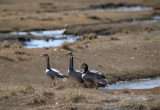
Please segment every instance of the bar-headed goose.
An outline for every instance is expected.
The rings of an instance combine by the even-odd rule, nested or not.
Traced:
[[[97,83],[101,82],[102,79],[106,79],[105,78],[104,74],[101,73],[97,71],[89,71],[88,69],[88,65],[86,63],[82,63],[80,66],[80,68],[83,68],[84,70],[82,74],[82,78],[86,84],[92,84],[92,88],[95,84],[95,87]]]
[[[69,78],[70,78],[79,83],[79,84],[84,83],[84,80],[82,78],[82,73],[80,71],[76,70],[74,70],[73,65],[73,53],[71,52],[70,52],[65,55],[70,55],[70,63],[68,69],[68,74]]]
[[[50,65],[48,53],[47,55],[46,53],[40,56],[45,57],[46,57],[47,64],[46,71],[46,75],[51,78],[54,84],[54,86],[56,86],[56,82],[55,79],[64,79],[65,81],[65,77],[69,77],[65,75],[64,76],[61,72],[60,74],[60,71],[56,70],[57,69],[50,68]]]

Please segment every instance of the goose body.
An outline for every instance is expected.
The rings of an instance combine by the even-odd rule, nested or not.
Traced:
[[[68,76],[75,81],[79,83],[84,83],[84,80],[82,78],[82,73],[80,71],[76,70],[74,70],[73,65],[73,56],[72,52],[69,53],[65,55],[70,55],[71,57],[70,58],[70,62],[68,70]]]
[[[58,79],[65,79],[66,76],[61,73],[59,73],[61,72],[57,70],[52,68],[48,69],[46,67],[46,75],[51,78],[53,79],[57,78]]]
[[[83,63],[80,67],[80,68],[84,68],[84,73],[83,71],[82,77],[86,84],[90,84],[95,85],[100,82],[102,82],[100,81],[105,79],[105,78],[104,74],[101,73],[97,71],[89,71],[88,69],[88,65],[85,63]]]
[[[46,71],[46,75],[51,78],[54,83],[54,87],[56,83],[55,80],[56,79],[64,79],[65,81],[65,77],[69,77],[64,75],[59,71],[55,69],[51,68],[50,67],[49,58],[48,54],[42,54],[44,55],[40,55],[46,57],[47,64]]]

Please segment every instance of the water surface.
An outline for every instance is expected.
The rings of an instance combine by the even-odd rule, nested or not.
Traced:
[[[33,40],[25,42],[26,46],[23,47],[25,48],[37,48],[50,47],[57,47],[63,44],[63,42],[73,42],[77,40],[73,38],[74,39],[59,39],[53,40],[51,39],[47,41],[45,40]]]
[[[110,85],[107,87],[105,88],[108,89],[149,89],[153,88],[158,87],[160,86],[160,77],[152,79],[151,78],[138,80],[130,81],[118,82],[115,84]]]
[[[38,36],[42,37],[42,36],[50,38],[55,38],[54,40],[52,39],[46,40],[48,41],[44,40],[32,40],[24,42],[26,46],[23,47],[28,48],[36,48],[51,47],[57,47],[63,44],[63,42],[73,42],[77,40],[77,39],[81,37],[82,36],[67,35],[63,35],[62,31],[60,30],[49,30],[47,31],[38,31],[22,32],[12,32],[9,34],[16,35],[31,35],[37,37],[35,36],[39,37]]]
[[[81,9],[77,10],[73,10],[72,12],[82,12],[80,11],[87,12],[93,11],[96,12],[133,12],[142,11],[146,11],[153,10],[153,8],[151,7],[145,7],[135,6],[129,7],[126,6],[122,7],[113,8],[109,8],[101,9],[103,8],[91,9],[83,9],[79,10]]]

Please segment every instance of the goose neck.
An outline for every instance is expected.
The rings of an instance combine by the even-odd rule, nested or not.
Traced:
[[[86,63],[85,65],[83,74],[85,74],[88,70],[88,65]]]
[[[69,68],[73,69],[73,55],[72,57],[71,55],[70,60]]]
[[[49,56],[46,56],[47,65],[47,69],[51,69],[50,68]]]

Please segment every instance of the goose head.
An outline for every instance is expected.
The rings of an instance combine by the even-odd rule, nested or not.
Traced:
[[[87,64],[86,63],[82,63],[80,66],[80,68],[86,68]]]
[[[80,68],[83,68],[84,69],[83,74],[85,74],[88,70],[88,65],[86,63],[82,63],[80,66]]]
[[[42,57],[47,57],[49,55],[45,53],[40,56]]]
[[[73,56],[73,53],[71,52],[64,54],[67,55]]]

